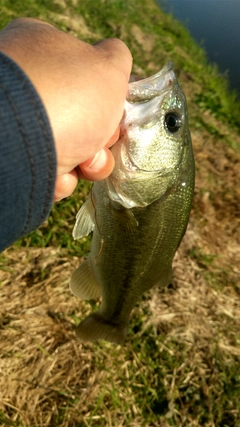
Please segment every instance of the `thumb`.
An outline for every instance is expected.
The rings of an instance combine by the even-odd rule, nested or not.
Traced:
[[[114,167],[115,163],[113,156],[110,150],[106,147],[98,151],[94,157],[86,161],[79,165],[81,171],[79,177],[89,180],[93,181],[102,180],[108,177],[111,173]]]
[[[77,172],[74,170],[69,173],[64,174],[60,176],[57,176],[55,184],[54,199],[54,201],[59,201],[62,199],[71,195],[76,187],[78,180]]]

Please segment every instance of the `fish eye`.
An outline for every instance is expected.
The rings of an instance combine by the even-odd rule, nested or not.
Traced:
[[[172,133],[176,133],[180,128],[182,123],[181,116],[175,112],[168,112],[165,116],[165,126],[171,134]]]

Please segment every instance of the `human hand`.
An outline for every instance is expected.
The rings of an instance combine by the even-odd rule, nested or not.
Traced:
[[[54,138],[57,158],[57,173],[55,189],[55,200],[59,200],[70,195],[76,186],[79,178],[91,180],[100,180],[106,178],[111,172],[114,166],[114,160],[109,147],[117,141],[119,134],[119,126],[123,113],[132,61],[130,52],[124,43],[117,39],[105,39],[92,46],[69,35],[44,22],[28,18],[21,18],[13,21],[0,32],[0,49],[17,63],[29,77],[41,97],[49,118]]]

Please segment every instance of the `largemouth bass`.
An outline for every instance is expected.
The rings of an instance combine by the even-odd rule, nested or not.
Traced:
[[[119,140],[111,149],[115,159],[115,167],[112,173],[107,179],[94,183],[89,197],[78,213],[73,235],[76,239],[93,232],[90,255],[72,274],[70,285],[72,292],[78,297],[89,300],[102,297],[102,302],[98,311],[93,313],[83,320],[77,328],[77,334],[83,342],[101,339],[122,344],[126,338],[130,314],[133,308],[144,292],[156,285],[165,286],[171,282],[172,260],[185,232],[188,223],[194,188],[194,161],[189,130],[185,97],[178,83],[171,63],[168,63],[160,72],[149,78],[130,83]]]

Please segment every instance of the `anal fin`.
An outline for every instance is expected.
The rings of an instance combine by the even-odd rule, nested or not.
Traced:
[[[90,262],[89,257],[83,262],[79,266],[73,273],[70,280],[70,288],[74,295],[80,298],[85,300],[96,299],[101,296],[100,285],[96,280],[93,273]]]

